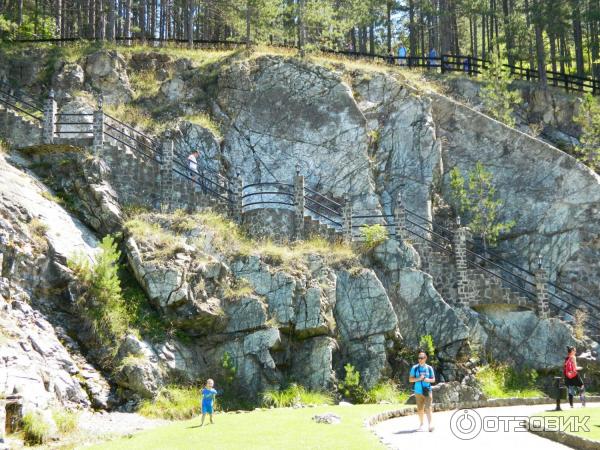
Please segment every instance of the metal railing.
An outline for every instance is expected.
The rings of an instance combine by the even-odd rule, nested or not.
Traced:
[[[43,119],[43,104],[30,95],[4,81],[0,81],[0,104],[14,109],[17,113],[22,114],[28,117],[41,122]]]

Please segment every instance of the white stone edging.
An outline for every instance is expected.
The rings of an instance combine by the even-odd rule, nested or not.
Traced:
[[[474,402],[463,402],[447,404],[433,403],[432,408],[433,412],[446,411],[456,409],[470,409],[494,407],[519,406],[538,405],[554,403],[556,400],[549,397],[536,397],[532,398],[502,398],[476,401]],[[396,410],[387,411],[371,416],[364,421],[364,426],[369,429],[381,422],[394,418],[416,414],[416,406],[408,404],[405,408]],[[586,402],[600,402],[600,396],[586,396]]]

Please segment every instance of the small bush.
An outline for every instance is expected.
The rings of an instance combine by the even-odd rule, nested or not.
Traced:
[[[488,365],[483,367],[477,372],[476,377],[481,384],[484,394],[489,398],[505,398],[516,397],[520,398],[541,397],[545,396],[543,392],[536,388],[536,383],[538,375],[535,370],[529,370],[517,371],[511,367],[504,365]]]
[[[71,433],[77,429],[78,425],[78,415],[76,412],[68,410],[55,410],[52,414],[53,419],[57,426],[59,433],[63,434],[63,435]]]
[[[333,404],[333,398],[329,393],[309,391],[302,386],[294,383],[284,390],[282,391],[272,390],[268,390],[262,393],[262,404],[266,407],[272,407],[279,408],[288,407],[296,405],[320,405],[325,404],[329,405]]]
[[[353,403],[362,404],[367,400],[367,392],[360,384],[360,374],[351,364],[347,364],[344,366],[345,372],[345,376],[344,380],[338,383],[338,388],[343,397],[349,400]]]
[[[112,236],[106,235],[100,243],[100,251],[93,264],[86,256],[78,255],[68,261],[68,265],[73,271],[78,280],[85,289],[85,294],[77,298],[77,305],[94,328],[96,339],[114,356],[117,350],[119,341],[126,334],[129,324],[129,320],[125,303],[123,299],[118,270],[118,262],[120,254]]]
[[[227,285],[224,290],[223,295],[226,299],[234,300],[238,300],[244,297],[248,297],[254,293],[254,289],[248,280],[244,278],[236,278],[235,283]]]
[[[410,394],[400,389],[396,384],[390,380],[385,382],[380,383],[367,392],[366,403],[378,403],[382,401],[387,401],[393,403],[404,403],[409,398]]]
[[[24,436],[24,440],[27,445],[43,445],[48,442],[50,435],[50,426],[39,412],[31,412],[26,414],[25,414],[22,420]]]
[[[577,310],[574,315],[573,328],[574,332],[574,336],[579,340],[583,340],[585,337],[585,324],[588,318],[587,312],[582,310]]]
[[[182,420],[191,418],[200,412],[201,389],[194,387],[167,386],[159,391],[157,397],[153,400],[144,400],[141,405],[138,411],[141,415],[152,418],[159,418],[171,420]]]
[[[360,227],[360,231],[363,241],[362,243],[364,250],[370,250],[376,247],[383,242],[388,238],[388,234],[386,229],[383,225],[379,224],[375,224],[373,225],[365,225]]]

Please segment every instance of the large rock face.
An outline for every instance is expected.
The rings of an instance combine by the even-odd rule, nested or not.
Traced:
[[[404,83],[388,75],[377,73],[355,79],[353,85],[359,99],[359,106],[367,118],[369,127],[376,136],[375,166],[374,170],[376,189],[388,214],[392,213],[399,193],[407,208],[424,217],[431,218],[431,201],[434,178],[438,177],[441,167],[441,147],[436,139],[435,129],[431,113],[431,99],[418,95]],[[414,221],[414,217],[409,218]]]
[[[67,260],[77,254],[94,259],[98,243],[94,235],[81,223],[48,198],[47,189],[31,176],[7,163],[4,157],[0,157],[0,328],[0,370],[3,379],[0,394],[20,393],[28,409],[67,406],[87,407],[93,404],[98,407],[107,407],[108,385],[101,375],[80,355],[77,344],[66,334],[68,319],[59,320],[67,314],[56,314],[53,301],[56,292],[62,292],[68,279]]]
[[[498,196],[504,203],[498,220],[515,220],[516,225],[499,247],[522,267],[534,269],[539,254],[543,257],[544,267],[550,270],[550,278],[567,287],[575,280],[571,287],[579,295],[597,304],[600,297],[600,284],[597,274],[598,262],[600,258],[600,223],[597,219],[600,212],[600,177],[570,156],[551,146],[505,126],[473,110],[437,94],[432,94],[434,117],[439,134],[449,142],[443,150],[444,166],[443,194],[445,198],[450,199],[449,170],[456,166],[465,174],[480,160],[491,172]]]
[[[240,168],[245,182],[278,180],[284,183],[292,182],[296,163],[307,178],[307,185],[340,199],[348,192],[357,208],[372,209],[378,206],[370,171],[366,120],[355,102],[350,89],[339,77],[322,68],[295,60],[278,57],[262,57],[255,60],[233,63],[230,69],[219,75],[219,91],[217,101],[220,115],[227,127],[224,137],[224,156],[232,168]]]
[[[124,60],[117,52],[101,50],[86,57],[85,65],[86,82],[94,89],[101,92],[106,103],[122,103],[132,100],[132,91],[129,84],[129,80],[126,69],[126,64]]]
[[[482,313],[470,311],[465,319],[470,328],[472,342],[475,347],[488,354],[495,360],[506,362],[517,367],[528,367],[536,369],[545,369],[559,367],[563,365],[565,348],[572,345],[580,348],[584,348],[573,336],[573,331],[571,327],[558,319],[540,319],[532,311],[511,311],[499,307],[495,308],[491,307]]]

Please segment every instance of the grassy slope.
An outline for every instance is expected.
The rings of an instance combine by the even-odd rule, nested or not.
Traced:
[[[363,425],[364,419],[382,411],[398,409],[402,405],[356,405],[351,407],[330,406],[296,409],[287,408],[258,411],[242,414],[229,413],[215,416],[215,424],[199,428],[199,418],[175,423],[137,434],[130,438],[124,438],[99,445],[91,448],[96,449],[173,449],[171,450],[196,448],[224,450],[282,448],[293,450],[325,449],[330,450],[340,449],[347,450],[383,449],[377,438]],[[312,415],[333,412],[342,418],[341,424],[335,425],[318,424],[311,420]]]
[[[558,412],[553,411],[536,414],[536,416],[543,416],[582,417],[589,416],[590,418],[587,423],[589,430],[588,432],[584,431],[578,431],[571,433],[588,439],[596,440],[600,442],[600,404],[592,404],[584,409],[578,406],[574,409],[570,409],[568,405],[564,406],[565,410]]]

